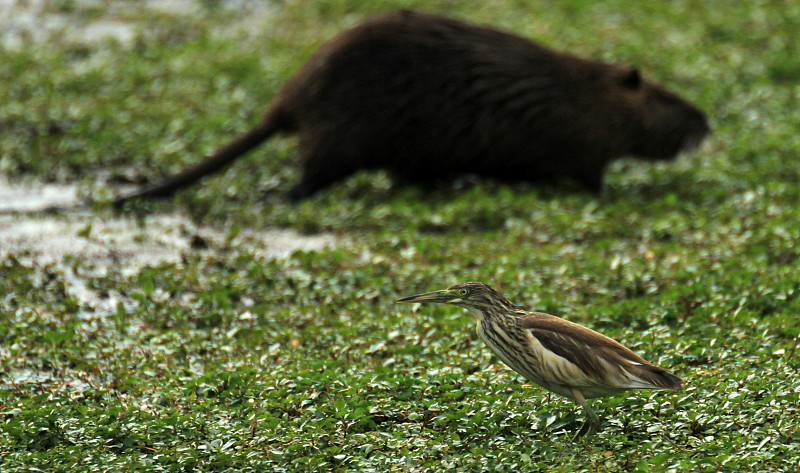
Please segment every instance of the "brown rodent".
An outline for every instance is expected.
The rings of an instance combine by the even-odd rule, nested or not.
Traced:
[[[154,186],[115,199],[116,207],[133,198],[167,196],[230,163],[278,132],[299,133],[302,177],[288,195],[295,202],[362,169],[384,169],[402,180],[416,182],[468,173],[504,179],[551,182],[566,176],[593,190],[600,190],[605,167],[613,160],[626,155],[655,160],[669,159],[699,144],[710,131],[703,111],[641,76],[636,69],[597,62],[554,51],[520,37],[441,16],[403,10],[373,17],[342,33],[320,49],[278,93],[262,122],[203,162]]]

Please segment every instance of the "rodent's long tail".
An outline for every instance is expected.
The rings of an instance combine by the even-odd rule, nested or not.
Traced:
[[[282,128],[277,121],[268,117],[247,132],[219,150],[212,156],[197,165],[153,185],[144,187],[129,194],[118,196],[112,202],[113,207],[120,208],[123,204],[132,199],[166,197],[170,196],[180,189],[196,182],[205,176],[217,172],[262,143]]]

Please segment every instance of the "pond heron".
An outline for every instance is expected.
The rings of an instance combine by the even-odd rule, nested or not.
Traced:
[[[600,425],[600,419],[588,403],[587,399],[612,395],[632,389],[644,389],[681,390],[683,381],[668,370],[649,363],[616,341],[590,329],[549,314],[526,311],[510,302],[496,290],[481,282],[465,282],[443,290],[406,297],[396,301],[411,303],[432,302],[454,304],[470,310],[477,319],[477,334],[501,361],[527,379],[555,393],[566,397],[581,405],[588,417],[576,436],[595,434]]]

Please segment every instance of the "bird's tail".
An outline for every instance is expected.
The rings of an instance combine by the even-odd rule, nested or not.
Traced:
[[[628,378],[631,383],[630,388],[643,389],[660,389],[677,391],[683,389],[683,380],[667,370],[647,363],[638,366],[639,370],[633,370]]]
[[[683,389],[683,380],[669,371],[665,370],[659,373],[660,378],[663,380],[663,388],[677,391]]]

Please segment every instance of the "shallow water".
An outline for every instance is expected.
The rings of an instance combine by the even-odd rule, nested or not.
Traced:
[[[136,21],[128,21],[131,13],[146,11],[198,16],[209,7],[200,0],[147,0],[139,2],[109,2],[105,0],[76,0],[62,8],[46,0],[0,0],[0,45],[13,49],[22,48],[31,43],[42,43],[57,37],[59,41],[67,41],[77,43],[87,43],[111,40],[124,45],[132,45],[138,34]],[[263,18],[271,14],[273,7],[272,2],[257,0],[224,0],[218,3],[220,8],[241,12],[241,21],[223,25],[226,32],[231,33],[238,29],[246,29],[256,25]]]
[[[116,272],[124,276],[137,273],[142,267],[168,263],[178,263],[185,252],[210,251],[222,246],[250,251],[264,258],[286,258],[296,250],[313,251],[333,246],[340,238],[327,234],[308,236],[289,230],[276,228],[255,230],[243,229],[232,242],[227,241],[228,229],[196,225],[184,216],[177,214],[156,214],[139,220],[122,216],[96,215],[87,210],[66,211],[55,214],[37,214],[31,213],[54,205],[65,206],[76,202],[77,188],[73,186],[45,184],[18,186],[0,180],[0,259],[12,254],[19,260],[42,265],[55,264],[62,270],[70,294],[99,313],[108,313],[114,310],[119,302],[127,302],[108,295],[101,297],[86,287],[84,275],[75,273],[71,266],[63,263],[66,257],[75,257],[89,263],[93,276]],[[207,249],[193,249],[192,243],[201,240]]]

